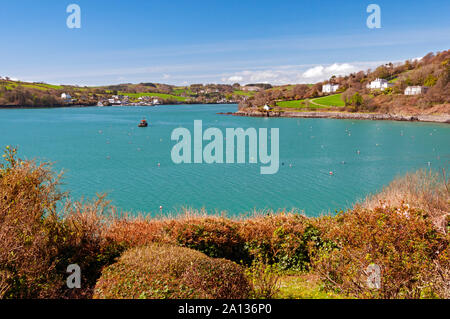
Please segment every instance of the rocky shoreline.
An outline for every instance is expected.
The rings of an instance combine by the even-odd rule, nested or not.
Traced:
[[[392,114],[370,113],[360,113],[338,112],[324,112],[326,111],[318,112],[270,112],[250,111],[236,111],[238,112],[228,114],[236,116],[265,117],[274,117],[297,118],[320,118],[343,119],[370,120],[380,120],[403,121],[431,122],[440,123],[446,123],[450,124],[450,114],[432,115],[408,115]]]

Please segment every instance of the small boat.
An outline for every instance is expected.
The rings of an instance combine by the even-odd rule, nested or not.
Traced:
[[[141,121],[138,125],[138,127],[148,127],[148,124],[145,118],[142,120]]]

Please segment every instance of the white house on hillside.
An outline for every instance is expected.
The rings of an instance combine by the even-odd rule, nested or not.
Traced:
[[[339,85],[331,84],[326,84],[322,86],[322,93],[333,93],[337,91],[339,89]]]
[[[271,109],[271,107],[270,106],[266,104],[267,105],[264,105],[263,109],[266,111],[270,111]]]
[[[156,97],[152,97],[152,104],[155,105],[160,105],[161,103],[161,101]]]
[[[404,94],[407,95],[417,95],[424,94],[428,91],[428,87],[422,86],[408,86],[405,90]]]
[[[61,94],[61,98],[64,102],[68,102],[67,103],[72,101],[72,96],[71,98],[70,94],[63,93]]]
[[[377,89],[384,90],[390,87],[392,87],[392,83],[391,85],[387,80],[378,78],[377,79],[373,81],[369,84],[368,83],[367,88],[372,89]]]

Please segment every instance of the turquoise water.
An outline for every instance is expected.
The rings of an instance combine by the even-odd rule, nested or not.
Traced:
[[[116,206],[125,211],[158,213],[161,204],[164,212],[179,210],[183,207],[206,208],[211,212],[227,210],[230,215],[248,212],[254,209],[299,209],[311,216],[348,207],[357,200],[372,192],[379,190],[399,174],[430,166],[435,169],[449,166],[450,154],[450,126],[445,124],[319,119],[286,119],[237,117],[215,114],[237,110],[235,105],[154,106],[152,107],[68,108],[48,109],[0,109],[0,146],[17,145],[22,157],[54,161],[56,169],[65,171],[64,187],[76,199],[83,197],[91,198],[97,193],[106,192]],[[172,129],[182,126],[193,130],[193,120],[202,120],[204,129],[217,126],[225,133],[225,128],[272,127],[280,128],[280,171],[274,175],[260,175],[260,164],[174,164],[171,159],[171,150],[175,142],[170,140]],[[137,124],[144,116],[150,121],[150,128],[138,128]]]

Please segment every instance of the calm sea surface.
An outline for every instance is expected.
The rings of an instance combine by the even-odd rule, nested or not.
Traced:
[[[434,169],[449,168],[450,158],[450,125],[441,124],[321,119],[284,119],[236,117],[216,114],[236,110],[237,105],[177,105],[179,106],[33,109],[0,109],[0,146],[17,145],[21,157],[53,161],[57,170],[65,170],[64,187],[76,199],[83,197],[91,198],[97,193],[106,192],[116,206],[125,211],[158,213],[161,204],[164,212],[177,211],[184,207],[205,208],[212,212],[226,210],[231,216],[254,210],[295,208],[313,216],[322,212],[346,208],[369,193],[379,190],[399,174],[430,166]],[[260,175],[260,164],[174,164],[171,159],[171,150],[175,142],[170,140],[172,130],[181,126],[193,130],[193,120],[202,120],[204,129],[217,126],[225,135],[225,128],[280,128],[280,171],[274,175]],[[149,128],[138,128],[137,124],[145,116],[150,122]]]

